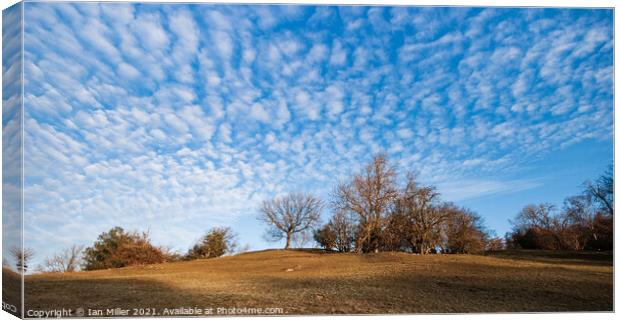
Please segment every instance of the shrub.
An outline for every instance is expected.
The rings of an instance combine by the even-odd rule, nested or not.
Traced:
[[[451,253],[472,253],[484,251],[487,244],[488,236],[484,229],[481,216],[464,208],[460,208],[453,206],[448,206],[443,210],[448,210],[449,214],[445,226],[445,234],[446,238],[445,249]]]
[[[506,242],[511,248],[534,249],[555,250],[560,249],[560,245],[556,236],[551,230],[533,227],[523,229],[514,231],[508,235]]]
[[[504,249],[505,247],[504,241],[502,238],[498,237],[492,237],[487,240],[485,247],[485,251],[499,251]]]
[[[92,247],[89,247],[84,250],[84,270],[93,270],[113,268],[119,268],[134,265],[140,265],[166,262],[166,256],[162,249],[152,245],[149,238],[148,233],[127,232],[120,227],[115,227],[110,230],[99,235],[97,240]]]
[[[213,258],[225,255],[233,252],[237,245],[236,238],[237,237],[229,227],[217,227],[209,230],[205,236],[200,239],[200,241],[191,248],[186,255],[186,259],[189,260],[204,258]]]
[[[604,215],[599,213],[595,217],[593,223],[593,234],[587,243],[587,248],[593,250],[613,250],[613,216],[609,215]]]
[[[314,238],[317,243],[324,249],[328,251],[332,250],[336,247],[337,235],[336,231],[332,227],[330,224],[326,224],[319,229],[315,230],[314,234]]]

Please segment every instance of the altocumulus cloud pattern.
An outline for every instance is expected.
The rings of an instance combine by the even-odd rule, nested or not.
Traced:
[[[211,225],[253,219],[261,199],[289,191],[310,191],[325,197],[336,182],[354,171],[375,152],[385,152],[399,167],[416,171],[423,182],[449,186],[443,190],[450,201],[506,190],[528,188],[536,183],[526,179],[499,182],[480,179],[518,171],[533,160],[588,139],[611,142],[612,136],[613,37],[612,10],[479,9],[457,8],[163,5],[26,3],[25,10],[25,206],[27,246],[39,249],[39,258],[74,243],[90,243],[101,232],[115,225],[151,230],[155,241],[184,249]],[[457,181],[468,181],[474,190],[449,190]]]

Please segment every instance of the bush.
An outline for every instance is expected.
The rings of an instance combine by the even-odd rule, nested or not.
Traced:
[[[98,239],[92,246],[85,249],[84,254],[84,270],[93,270],[113,268],[118,268],[135,265],[141,265],[159,263],[167,261],[167,257],[163,250],[151,244],[147,233],[127,232],[120,227],[115,227],[110,230],[99,235]]]
[[[487,240],[485,247],[485,251],[499,251],[504,249],[505,247],[504,241],[502,238],[498,237],[492,237]]]
[[[229,227],[217,227],[209,230],[203,238],[189,250],[185,259],[190,260],[204,258],[213,258],[225,255],[233,252],[237,245],[236,238],[237,237]]]
[[[450,206],[443,209],[450,211],[446,222],[445,231],[446,239],[445,248],[447,252],[454,253],[474,253],[484,251],[486,247],[488,238],[488,234],[485,232],[481,217],[475,213],[463,208]]]
[[[597,214],[593,221],[592,228],[594,231],[592,236],[588,240],[586,245],[588,249],[593,250],[613,250],[613,216],[600,214]]]
[[[558,240],[558,238],[551,230],[534,227],[531,227],[520,230],[516,230],[508,235],[507,242],[511,248],[532,249],[555,250],[562,249]]]
[[[336,247],[337,235],[336,231],[332,228],[330,224],[326,224],[319,229],[315,230],[314,234],[314,238],[317,243],[324,249],[328,251],[332,250]]]

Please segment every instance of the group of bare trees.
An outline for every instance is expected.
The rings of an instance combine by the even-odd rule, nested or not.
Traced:
[[[71,272],[79,270],[82,262],[83,246],[74,245],[50,257],[47,257],[42,264],[36,267],[36,272]],[[21,273],[25,273],[28,271],[31,260],[35,255],[35,251],[30,248],[12,247],[9,252],[15,261],[16,270]],[[8,266],[4,259],[3,261],[3,266]]]
[[[77,271],[80,269],[82,262],[84,246],[77,245],[73,245],[50,257],[47,257],[43,263],[43,264],[38,266],[37,271],[42,272],[72,272]]]
[[[291,239],[296,233],[315,228],[314,239],[327,250],[366,252],[391,251],[405,251],[425,254],[436,251],[465,253],[486,250],[489,244],[497,245],[502,242],[492,241],[485,229],[479,216],[467,209],[440,201],[438,192],[434,187],[419,185],[412,174],[407,174],[403,187],[398,184],[398,172],[383,155],[377,155],[362,170],[336,186],[328,204],[334,214],[325,225],[318,227],[321,210],[326,206],[324,202],[311,195],[305,194],[290,194],[263,202],[259,219],[267,223],[269,227],[268,235],[274,240],[287,239],[285,248],[289,248]]]
[[[536,204],[531,204],[523,208],[512,222],[513,230],[506,235],[506,244],[511,247],[530,249],[569,250],[611,250],[613,246],[613,170],[611,166],[605,173],[594,182],[589,181],[584,184],[584,189],[580,194],[569,197],[565,199],[563,208],[558,211],[554,205],[548,203]]]
[[[525,206],[513,221],[513,231],[507,234],[505,240],[491,236],[484,226],[480,216],[468,209],[441,200],[436,187],[418,184],[413,174],[408,174],[400,181],[398,172],[383,155],[377,155],[359,172],[337,184],[327,203],[312,194],[294,193],[263,201],[258,219],[268,225],[266,239],[274,241],[285,240],[285,249],[289,249],[295,239],[303,242],[312,233],[316,242],[326,250],[363,253],[383,251],[403,251],[425,254],[434,252],[465,253],[501,249],[505,246],[532,249],[597,250],[611,250],[613,245],[613,167],[595,181],[585,183],[583,193],[565,199],[563,210],[558,212],[553,205],[545,203]],[[45,260],[36,270],[42,272],[67,272],[122,267],[132,265],[217,257],[235,252],[237,245],[237,234],[227,227],[212,228],[184,255],[151,244],[148,233],[128,232],[118,226],[101,234],[91,247],[73,246]],[[34,250],[13,248],[10,252],[16,262],[17,270],[25,273],[34,254]],[[321,212],[327,208],[331,209],[332,215],[325,224],[321,225]]]

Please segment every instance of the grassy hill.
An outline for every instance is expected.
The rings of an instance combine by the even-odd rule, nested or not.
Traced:
[[[8,312],[17,316],[21,314],[21,282],[22,280],[19,274],[6,267],[2,266],[2,301],[7,304],[6,307],[3,303],[3,310]]]
[[[26,277],[26,309],[81,308],[101,309],[112,308],[156,308],[155,313],[161,315],[163,308],[196,307],[202,308],[235,307],[281,308],[285,314],[380,313],[416,313],[572,311],[611,311],[613,307],[613,277],[612,255],[608,253],[576,254],[520,251],[485,255],[432,255],[424,256],[402,253],[384,253],[364,255],[330,253],[308,250],[293,251],[270,250],[214,259],[65,274],[40,274]]]

